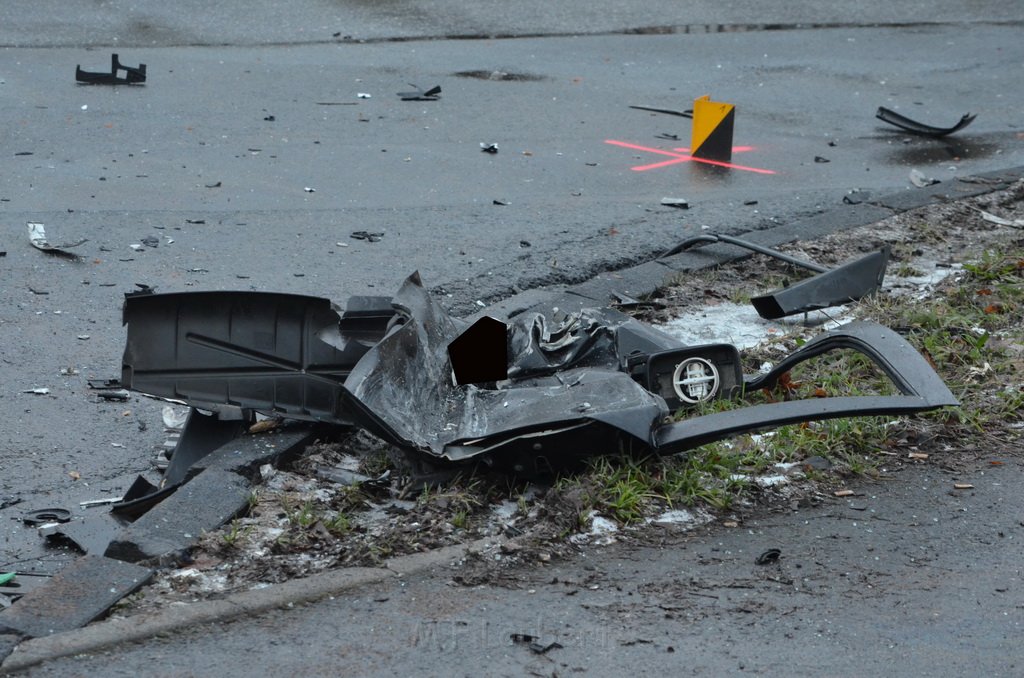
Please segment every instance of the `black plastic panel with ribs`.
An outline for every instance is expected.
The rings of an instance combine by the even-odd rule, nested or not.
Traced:
[[[185,293],[132,295],[125,300],[124,323],[129,327],[121,374],[124,386],[150,395],[181,400],[198,407],[230,404],[300,419],[347,422],[345,414],[336,412],[339,388],[358,359],[380,338],[393,311],[375,297],[345,320],[351,334],[340,332],[341,318],[329,299],[298,295],[250,292],[193,292]]]

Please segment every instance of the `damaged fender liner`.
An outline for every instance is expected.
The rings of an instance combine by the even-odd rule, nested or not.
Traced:
[[[520,471],[543,471],[577,459],[619,449],[620,444],[661,454],[672,454],[736,434],[810,420],[862,415],[903,414],[959,404],[922,356],[895,332],[874,323],[859,322],[819,335],[763,376],[743,377],[735,348],[729,345],[687,346],[654,328],[612,309],[585,309],[556,322],[539,313],[516,315],[503,339],[508,360],[508,380],[460,385],[454,381],[448,347],[469,325],[445,313],[413,273],[393,299],[352,297],[343,313],[327,299],[270,293],[216,292],[132,295],[125,300],[124,319],[129,329],[121,382],[134,390],[212,410],[225,404],[292,418],[360,426],[408,452],[450,462],[474,458]],[[883,370],[903,395],[824,398],[753,406],[663,424],[670,411],[715,398],[731,398],[746,389],[770,388],[792,366],[831,350],[850,349],[863,353]]]

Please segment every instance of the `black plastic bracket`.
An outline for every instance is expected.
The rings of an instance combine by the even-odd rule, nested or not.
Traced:
[[[127,84],[143,84],[146,80],[146,64],[141,64],[137,67],[126,66],[120,63],[117,53],[113,53],[111,57],[111,69],[109,73],[101,72],[91,72],[82,70],[80,65],[76,66],[76,82],[88,84],[106,84],[110,85]]]

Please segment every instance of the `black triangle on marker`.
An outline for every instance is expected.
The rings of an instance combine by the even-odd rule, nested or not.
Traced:
[[[727,162],[731,161],[735,109],[731,109],[700,146],[691,152],[692,157]]]

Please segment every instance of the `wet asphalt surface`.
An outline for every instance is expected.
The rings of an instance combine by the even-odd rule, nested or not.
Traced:
[[[0,113],[8,124],[0,149],[9,169],[0,178],[0,285],[0,415],[0,500],[3,543],[1,568],[53,573],[75,553],[48,547],[19,521],[25,510],[57,506],[91,517],[77,502],[121,494],[138,473],[150,472],[155,448],[165,439],[158,404],[133,395],[127,403],[105,403],[87,388],[86,379],[118,377],[124,334],[119,315],[123,293],[145,283],[162,291],[249,289],[324,295],[342,303],[351,294],[390,294],[413,269],[457,312],[466,313],[521,290],[587,280],[598,273],[645,261],[702,226],[738,233],[788,222],[830,208],[855,187],[877,194],[909,189],[911,167],[940,179],[1024,164],[1022,69],[1024,50],[1019,35],[1021,17],[1004,3],[985,4],[969,17],[939,3],[931,16],[988,23],[799,30],[572,36],[574,22],[506,24],[523,34],[557,33],[557,38],[390,42],[385,37],[438,36],[437,26],[458,27],[461,35],[479,34],[479,27],[442,18],[460,9],[442,4],[347,16],[345,34],[372,40],[365,44],[333,37],[337,16],[312,8],[306,22],[259,21],[259,31],[212,16],[188,20],[151,6],[144,17],[79,10],[85,21],[46,23],[31,7],[11,3],[0,21]],[[630,103],[683,110],[702,93],[738,105],[735,162],[775,172],[710,171],[689,161],[636,171],[688,146],[689,120],[628,109]],[[973,125],[947,141],[916,139],[883,127],[872,115],[879,104],[942,126],[968,111],[980,114]],[[73,83],[73,67],[102,70],[116,48],[125,63],[148,63],[149,81],[142,87],[88,87]],[[687,19],[670,14],[627,17],[580,23],[579,32],[739,20],[709,6]],[[28,246],[27,221],[43,222],[53,242],[87,238],[77,261],[51,257]],[[403,102],[395,94],[412,84],[444,87],[439,102]],[[908,20],[894,8],[868,6],[864,16],[880,22]],[[684,212],[657,205],[666,196],[687,197],[692,208]],[[351,239],[360,230],[384,233],[379,243]],[[480,142],[499,144],[498,155],[480,153]],[[158,247],[130,248],[153,236]]]

